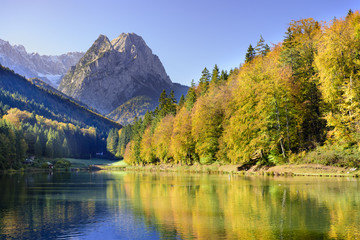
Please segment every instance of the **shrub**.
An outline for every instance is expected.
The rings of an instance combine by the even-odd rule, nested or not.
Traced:
[[[316,163],[326,165],[332,165],[342,167],[358,167],[359,165],[360,153],[358,149],[353,147],[347,148],[342,146],[334,145],[325,145],[315,149],[307,154],[306,155],[303,160],[306,163]]]
[[[62,168],[69,169],[71,166],[71,162],[67,160],[65,160],[61,159],[57,161],[54,167],[57,168],[55,169]]]

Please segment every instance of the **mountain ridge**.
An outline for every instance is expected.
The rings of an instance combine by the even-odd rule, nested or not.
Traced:
[[[84,54],[83,52],[69,52],[64,54],[58,55],[41,55],[35,52],[33,53],[28,53],[23,45],[11,45],[8,41],[0,40],[0,64],[13,70],[20,75],[24,76],[27,78],[38,78],[45,82],[53,87],[57,88],[62,78],[66,73],[71,66],[75,65],[78,61]]]
[[[53,120],[61,121],[67,123],[72,123],[81,127],[90,126],[96,127],[100,132],[105,133],[112,128],[121,128],[121,125],[112,120],[105,117],[78,103],[72,99],[48,88],[42,87],[37,85],[36,81],[26,79],[22,76],[7,68],[0,65],[0,102],[7,104],[11,107],[35,113]]]

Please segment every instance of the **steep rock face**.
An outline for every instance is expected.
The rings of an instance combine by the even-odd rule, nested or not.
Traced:
[[[79,52],[71,52],[64,54],[55,56],[41,55],[37,53],[27,53],[25,47],[21,45],[12,45],[8,42],[0,39],[0,64],[13,70],[17,73],[26,77],[27,78],[38,78],[51,85],[57,89],[61,79],[70,68],[70,67],[75,65],[84,54],[85,53]]]
[[[134,97],[139,96],[146,96],[157,100],[162,90],[165,89],[169,91],[175,88],[158,57],[154,54],[141,37],[133,33],[122,33],[120,36],[111,41],[104,35],[100,35],[91,47],[80,60],[76,66],[71,68],[62,80],[60,85],[59,90],[66,94],[87,104],[103,114],[107,114]]]

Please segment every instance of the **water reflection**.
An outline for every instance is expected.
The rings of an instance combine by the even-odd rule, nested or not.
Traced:
[[[118,172],[116,173],[84,173],[26,174],[0,175],[0,238],[31,239],[55,239],[68,238],[91,239],[103,238],[110,239],[332,239],[353,239],[360,238],[360,196],[359,181],[353,179],[321,178],[275,178],[232,176],[130,173]]]

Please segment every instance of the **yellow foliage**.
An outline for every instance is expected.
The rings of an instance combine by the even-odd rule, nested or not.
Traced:
[[[349,143],[360,141],[359,137],[360,129],[359,125],[360,119],[360,114],[359,110],[360,102],[360,57],[359,53],[360,45],[360,40],[358,33],[360,26],[360,16],[358,11],[349,16],[345,19],[336,20],[331,24],[325,27],[322,37],[317,44],[318,53],[315,57],[315,62],[320,78],[320,89],[323,96],[324,100],[328,105],[327,113],[325,117],[329,126],[334,128],[328,133],[331,140],[348,142]]]
[[[160,122],[157,126],[154,132],[152,140],[152,144],[155,152],[156,157],[160,160],[161,163],[165,163],[172,157],[170,154],[170,142],[173,131],[174,116],[172,115],[166,115]]]
[[[129,142],[126,147],[124,155],[124,160],[127,164],[134,165],[137,161],[135,155],[135,151],[134,153],[135,149],[135,143],[133,140]]]
[[[2,118],[6,120],[17,127],[20,127],[21,123],[22,122],[26,119],[28,119],[31,117],[31,113],[30,113],[26,111],[22,111],[16,108],[11,108],[6,115],[2,116],[4,117]]]
[[[140,157],[142,161],[146,163],[150,163],[154,161],[155,159],[154,150],[152,144],[152,136],[150,127],[149,127],[146,129],[145,130],[140,143]]]
[[[175,163],[186,163],[188,164],[193,162],[197,158],[194,152],[194,143],[193,139],[191,135],[191,112],[187,111],[187,110],[184,106],[178,113],[175,117],[174,122],[173,128],[173,132],[171,137],[171,141],[170,150],[173,157]]]

